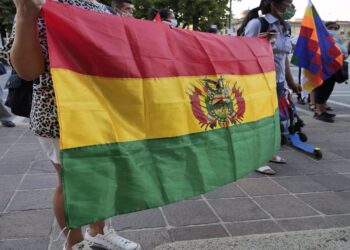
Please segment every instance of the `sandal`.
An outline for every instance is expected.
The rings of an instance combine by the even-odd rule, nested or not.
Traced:
[[[310,102],[309,106],[309,110],[315,112],[316,108],[316,105],[315,104],[311,104]]]
[[[262,174],[271,175],[275,175],[276,172],[268,166],[267,165],[265,166],[259,167],[259,168],[255,170],[257,172]]]
[[[270,161],[270,162],[280,164],[286,164],[286,160],[283,158],[277,155],[273,157]]]

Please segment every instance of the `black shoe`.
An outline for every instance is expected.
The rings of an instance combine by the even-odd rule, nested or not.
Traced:
[[[326,122],[331,123],[335,122],[334,121],[333,118],[332,118],[328,116],[327,116],[325,112],[324,112],[320,114],[315,113],[314,116],[315,119]]]
[[[16,125],[11,121],[2,121],[1,124],[5,127],[15,127]]]
[[[336,114],[328,113],[329,112],[324,112],[325,115],[331,118],[337,117],[336,116]]]
[[[306,105],[306,102],[304,98],[298,97],[298,101],[297,99],[298,104],[305,105]]]

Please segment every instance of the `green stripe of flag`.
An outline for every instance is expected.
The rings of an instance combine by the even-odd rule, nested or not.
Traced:
[[[239,179],[265,163],[276,153],[280,146],[280,129],[278,111],[275,116],[251,123],[201,133],[166,139],[159,139],[91,146],[66,150],[61,151],[62,164],[70,168],[63,168],[62,175],[65,198],[66,220],[68,227],[73,228],[91,223],[92,214],[95,222],[110,217],[116,214],[122,214],[160,206],[195,196],[212,190]]]

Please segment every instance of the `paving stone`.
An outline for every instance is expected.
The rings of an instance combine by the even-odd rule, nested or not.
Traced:
[[[324,162],[323,161],[338,160],[344,160],[344,156],[343,158],[342,156],[335,153],[331,152],[328,150],[322,150],[322,160],[320,163]]]
[[[305,230],[324,229],[332,227],[327,223],[327,222],[324,217],[320,216],[319,217],[305,218],[285,219],[281,220],[277,220],[277,221],[281,227],[285,229],[287,231],[296,231]]]
[[[204,226],[200,226],[182,227],[171,229],[170,228],[169,232],[173,241],[194,240],[199,239],[216,238],[223,237],[227,237],[229,236],[223,227],[224,226],[218,225],[208,225]]]
[[[13,136],[1,135],[0,145],[1,144],[11,144],[15,143],[19,136]]]
[[[327,222],[330,226],[330,227],[337,228],[346,227],[350,227],[350,215],[337,215],[335,216],[326,216],[326,218],[325,218]]]
[[[22,174],[26,173],[30,166],[31,162],[29,161],[18,159],[6,159],[2,158],[0,162],[0,175],[15,175]]]
[[[237,184],[240,187],[251,196],[258,196],[269,195],[280,194],[284,194],[288,193],[287,191],[277,184],[272,181],[271,179],[265,178],[261,178],[257,179],[242,179],[237,182]]]
[[[317,213],[298,199],[290,195],[282,195],[278,196],[257,197],[253,199],[257,202],[270,214],[275,218],[282,218],[295,217],[308,216],[317,215]]]
[[[195,196],[187,199],[185,200],[201,200],[202,198],[202,197],[200,194],[199,196]]]
[[[350,190],[350,180],[342,175],[340,174],[337,174],[333,175],[329,175],[313,176],[309,176],[313,181],[318,183],[332,191],[345,191]]]
[[[296,169],[297,169],[297,171],[305,175],[323,175],[336,174],[337,172],[333,170],[331,166],[326,166],[320,167],[318,164],[320,163],[315,163],[311,164],[296,164],[292,166]]]
[[[3,192],[1,190],[0,195],[0,212],[3,212],[7,205],[14,192],[13,191]]]
[[[0,249],[5,250],[40,250],[47,249],[49,244],[50,239],[47,237],[45,238],[38,238],[24,239],[8,240],[0,241]],[[62,250],[62,245],[61,248]]]
[[[232,236],[236,236],[254,234],[270,233],[281,232],[283,231],[281,227],[273,221],[269,220],[266,220],[262,221],[242,222],[226,224],[227,229],[229,230]]]
[[[277,173],[274,175],[268,177],[276,178],[274,177],[289,176],[299,176],[304,174],[297,170],[299,169],[294,167],[294,163],[292,162],[285,164],[277,164],[269,163],[269,166]]]
[[[152,250],[157,246],[167,243],[171,242],[171,239],[169,234],[167,230],[165,229],[156,229],[154,230],[144,230],[138,231],[118,232],[121,236],[136,242],[140,243],[142,247],[142,250]]]
[[[346,214],[350,213],[350,198],[346,197],[346,194],[343,194],[339,192],[328,192],[326,193],[304,194],[297,195],[298,197],[311,206],[324,214],[329,215],[342,214]]]
[[[253,220],[266,219],[270,217],[258,207],[251,199],[247,198],[238,198],[236,199],[223,199],[209,200],[209,202],[216,212],[221,219],[225,222],[231,222],[242,221]]]
[[[314,181],[307,176],[295,176],[293,177],[286,177],[274,178],[275,181],[288,190],[293,193],[300,193],[317,192],[326,191],[330,189],[326,187],[321,184]]]
[[[42,209],[51,208],[52,206],[52,199],[54,191],[55,190],[31,190],[29,191],[19,191],[15,194],[14,198],[9,206],[8,210],[11,211],[25,210],[36,209]]]
[[[24,135],[26,136],[22,136],[18,142],[19,143],[33,143],[31,144],[35,143],[39,145],[40,147],[40,145],[37,138],[33,135]]]
[[[212,199],[227,198],[244,197],[246,196],[236,185],[232,183],[216,190],[208,193],[204,195],[207,199]]]
[[[348,160],[336,160],[338,161],[324,162],[319,163],[322,165],[329,165],[333,168],[332,169],[339,173],[350,173],[350,161]]]
[[[0,144],[0,158],[8,151],[11,146],[11,144]]]
[[[163,211],[170,225],[175,226],[184,226],[191,225],[206,224],[218,222],[218,219],[212,211],[204,201],[200,200],[188,200],[163,207]]]
[[[35,161],[33,162],[29,171],[30,174],[47,173],[56,173],[56,171],[54,168],[54,167],[50,161],[46,159],[47,160],[41,160]]]
[[[44,160],[49,161],[48,157],[46,153],[47,152],[42,151],[38,151],[35,157],[35,161],[42,161]]]
[[[343,174],[343,176],[344,176],[349,179],[350,179],[350,173],[348,174]]]
[[[158,208],[154,209],[151,209],[139,212],[122,215],[116,217],[112,219],[112,222],[115,229],[120,230],[136,229],[149,228],[155,228],[164,227],[166,226],[162,215],[160,210]]]
[[[287,231],[312,230],[318,229],[337,228],[346,227],[350,226],[350,216],[348,215],[344,216],[340,215],[338,216],[321,216],[309,218],[286,219],[276,221]]]
[[[0,190],[3,191],[11,191],[16,190],[22,178],[22,175],[0,175]]]
[[[26,238],[33,237],[48,236],[51,230],[53,219],[53,213],[51,209],[47,210],[37,210],[14,212],[8,213],[0,215],[0,239]]]
[[[41,149],[41,146],[37,143],[16,143],[11,149],[9,152],[9,153],[14,152],[36,152]]]
[[[18,126],[14,128],[6,128],[1,126],[0,129],[0,136],[1,138],[6,137],[17,137],[17,138],[23,134],[26,129],[24,127],[20,127]],[[0,143],[1,145],[1,140]]]
[[[17,151],[13,150],[16,146],[17,144],[13,146],[9,152],[4,155],[3,160],[13,160],[24,161],[31,162],[34,160],[36,153],[23,151]]]
[[[26,175],[19,189],[19,190],[38,189],[44,189],[55,188],[57,185],[57,174],[38,174],[36,175]]]
[[[270,176],[259,173],[255,171],[254,171],[252,172],[245,177],[244,179],[247,178],[247,179],[250,178],[248,179],[253,178],[251,179],[258,178],[266,178]]]

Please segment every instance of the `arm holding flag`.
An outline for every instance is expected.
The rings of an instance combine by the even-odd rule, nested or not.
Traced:
[[[301,86],[296,84],[294,80],[290,69],[290,65],[288,57],[286,57],[286,81],[289,88],[293,90],[293,92],[298,93],[300,93],[302,90]]]
[[[10,53],[11,62],[17,73],[24,79],[29,81],[37,78],[44,70],[44,58],[41,49],[38,36],[37,23],[38,17],[42,6],[45,2],[45,0],[14,0],[17,10],[15,27],[16,31],[13,45]]]

